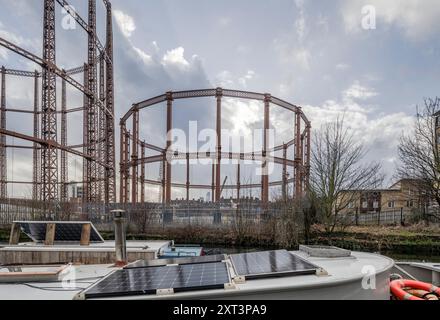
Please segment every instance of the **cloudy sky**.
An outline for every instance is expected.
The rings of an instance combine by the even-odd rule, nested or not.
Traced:
[[[342,113],[357,138],[369,148],[368,158],[381,162],[390,180],[396,164],[396,152],[399,136],[411,129],[415,108],[424,98],[438,96],[440,68],[440,48],[437,40],[440,30],[437,25],[440,14],[440,4],[435,0],[336,0],[332,1],[282,0],[226,0],[220,1],[194,0],[178,1],[113,0],[115,24],[116,110],[118,119],[136,102],[168,91],[221,86],[228,88],[269,93],[303,107],[314,128],[318,129],[325,121],[331,121]],[[43,0],[0,0],[0,35],[41,56],[42,12]],[[86,37],[79,27],[73,30],[63,30],[64,14],[57,8],[57,63],[66,68],[80,66],[86,60]],[[224,115],[225,126],[239,131],[260,126],[262,118],[261,106],[230,100]],[[212,113],[215,107],[211,100],[198,104],[181,104],[186,108],[176,108],[175,127],[186,129],[190,120],[197,120],[201,126],[213,126]],[[32,81],[9,77],[7,81],[9,106],[30,106],[32,102]],[[142,116],[142,135],[146,141],[163,143],[164,124],[159,121],[164,114],[158,106]],[[28,151],[10,151],[8,177],[22,180],[31,180],[31,170]],[[36,66],[0,48],[0,63],[12,68],[34,70]],[[10,115],[7,128],[31,134],[31,120]],[[361,24],[365,15],[365,5],[372,5],[376,12],[376,29],[365,30]],[[271,116],[282,141],[291,128],[283,126],[285,115],[280,110]],[[74,180],[81,175],[81,163],[76,159],[70,158],[69,177]],[[80,125],[74,125],[69,132],[69,144],[81,143]],[[98,30],[104,40],[104,6],[99,2]],[[82,97],[69,88],[69,100],[72,107],[81,105]],[[70,1],[82,16],[87,17],[85,0]],[[17,197],[30,191],[17,186],[14,192]],[[81,121],[81,115],[74,115],[69,120],[72,124]],[[158,168],[149,169],[150,177],[156,179]],[[197,184],[203,180],[203,176],[193,174]]]

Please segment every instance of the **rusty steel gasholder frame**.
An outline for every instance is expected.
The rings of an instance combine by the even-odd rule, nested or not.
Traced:
[[[212,202],[219,202],[221,198],[221,159],[238,159],[237,170],[237,181],[235,185],[227,185],[224,189],[235,189],[239,200],[241,189],[252,188],[261,188],[261,198],[263,207],[269,203],[269,186],[282,186],[283,197],[301,198],[307,188],[310,170],[310,143],[311,125],[301,108],[297,106],[267,94],[223,89],[212,89],[171,92],[134,104],[130,110],[124,115],[120,122],[120,135],[121,139],[120,158],[120,202],[123,203],[144,201],[146,184],[160,186],[163,194],[162,202],[168,206],[172,199],[172,188],[185,188],[187,201],[189,201],[189,189],[205,189],[212,190]],[[173,102],[180,99],[199,98],[202,97],[214,97],[216,101],[216,131],[217,135],[216,152],[192,153],[187,152],[183,153],[170,149],[171,141],[169,134],[173,127]],[[234,153],[222,150],[221,133],[222,125],[221,121],[222,101],[225,97],[230,98],[256,100],[264,103],[264,116],[263,147],[260,152],[244,153]],[[166,103],[166,112],[167,142],[165,148],[148,143],[139,136],[140,130],[139,125],[140,111],[146,108],[164,102]],[[295,129],[294,137],[288,142],[270,149],[268,145],[268,131],[270,127],[270,108],[271,104],[281,107],[295,114],[292,125]],[[191,184],[189,170],[189,159],[212,159],[212,184],[197,185]],[[260,184],[240,184],[240,164],[241,160],[252,160],[261,162],[262,170],[262,180]],[[172,165],[167,159],[177,159],[186,160],[186,184],[181,184],[172,182]],[[160,176],[162,181],[145,179],[145,164],[161,163],[162,172]],[[281,181],[270,182],[267,170],[269,162],[281,164],[283,168]],[[294,159],[288,159],[287,151],[290,147],[294,147]],[[294,177],[289,179],[287,173],[287,167],[294,167]],[[287,187],[288,183],[294,183],[293,194],[288,196]],[[272,152],[283,151],[283,157],[268,156]],[[145,150],[155,151],[157,155],[145,157]],[[127,122],[131,119],[133,124],[131,133],[127,128]],[[141,166],[141,172],[140,177],[138,167]],[[141,191],[139,200],[139,185]]]
[[[0,45],[9,50],[41,66],[41,72],[37,71],[33,72],[1,68],[0,151],[0,199],[7,199],[7,184],[28,184],[33,186],[33,200],[39,200],[51,203],[68,201],[68,172],[67,153],[81,157],[84,163],[83,180],[74,183],[84,186],[83,204],[111,203],[116,201],[115,169],[114,86],[112,9],[110,0],[101,0],[105,7],[106,19],[106,42],[104,46],[96,33],[96,20],[97,0],[88,0],[88,19],[87,23],[65,0],[41,0],[43,11],[43,53],[42,58],[0,37]],[[80,66],[69,70],[62,69],[56,65],[56,10],[57,4],[63,8],[87,34],[88,38],[87,52],[88,56],[87,62]],[[6,75],[34,78],[34,103],[33,110],[26,110],[7,107],[6,94]],[[33,149],[33,176],[32,181],[7,180],[7,148]],[[8,112],[33,114],[33,135],[27,135],[6,129]],[[68,146],[67,136],[68,126],[67,115],[76,112],[83,112],[83,141],[81,145]],[[69,107],[66,95],[67,84],[84,94],[84,106],[76,108]],[[32,143],[32,146],[6,145],[6,136],[14,137]],[[61,79],[61,108],[57,108],[57,79]],[[83,83],[78,82],[71,76],[83,73]],[[41,109],[38,99],[41,91]],[[41,89],[38,83],[41,77]]]

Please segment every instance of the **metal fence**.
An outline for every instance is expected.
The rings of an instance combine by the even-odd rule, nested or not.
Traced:
[[[282,209],[269,209],[265,211],[258,208],[250,209],[223,208],[203,207],[180,208],[172,207],[168,208],[160,206],[147,206],[144,209],[138,206],[125,208],[127,215],[128,225],[132,227],[132,230],[145,231],[156,228],[165,228],[200,227],[214,227],[219,228],[246,227],[260,225],[272,217],[280,216],[282,213]],[[112,228],[113,222],[110,215],[91,215],[90,219],[100,230],[107,230]]]
[[[175,205],[167,207],[160,204],[150,203],[129,204],[89,205],[83,208],[81,204],[50,204],[18,199],[5,199],[0,201],[0,225],[6,226],[17,220],[72,220],[91,221],[102,230],[111,230],[113,226],[113,218],[110,212],[116,209],[122,209],[126,211],[129,225],[134,229],[143,231],[153,228],[196,226],[211,226],[228,228],[230,227],[258,225],[267,221],[271,218],[297,219],[299,224],[303,213],[291,214],[293,206],[288,204],[270,206],[264,210],[258,203],[247,203],[237,207],[223,204],[219,206],[211,203],[194,203],[189,206]],[[436,222],[440,222],[440,210],[436,208],[425,209],[407,208],[398,208],[390,210],[370,213],[357,214],[353,213],[341,217],[341,223],[348,225],[398,225],[410,224],[422,220]],[[291,215],[286,218],[286,213]]]
[[[422,220],[436,223],[440,221],[440,216],[438,208],[397,208],[395,209],[386,210],[379,212],[375,212],[358,214],[354,213],[344,216],[343,219],[346,224],[355,225],[402,225],[414,223]]]
[[[160,204],[151,203],[127,204],[110,204],[105,206],[100,204],[96,205],[90,204],[84,207],[80,204],[52,204],[49,211],[46,203],[9,199],[0,201],[0,225],[9,225],[14,221],[23,220],[42,221],[61,220],[92,221],[100,230],[111,230],[113,226],[113,218],[110,212],[117,209],[122,209],[126,211],[128,223],[133,229],[144,230],[151,228],[164,227],[205,226],[228,227],[240,225],[252,225],[259,224],[271,217],[276,217],[281,215],[287,208],[273,207],[264,210],[256,203],[242,206],[238,208],[222,205],[218,206],[214,204],[207,203],[188,206],[171,206],[167,207]]]

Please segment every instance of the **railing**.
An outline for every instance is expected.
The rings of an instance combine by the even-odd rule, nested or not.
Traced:
[[[84,207],[79,203],[63,203],[50,204],[28,200],[16,199],[0,199],[0,226],[9,226],[13,221],[22,220],[67,220],[83,220],[92,221],[100,230],[113,230],[113,220],[110,210],[121,209],[126,210],[129,226],[142,233],[151,228],[180,227],[191,226],[225,228],[263,225],[271,218],[275,218],[280,222],[286,217],[286,213],[294,211],[291,205],[276,205],[272,204],[264,211],[258,201],[243,202],[239,207],[232,207],[230,203],[224,203],[219,206],[212,203],[203,203],[193,202],[187,206],[180,204],[167,207],[160,204],[151,203],[131,204],[88,205]],[[340,217],[340,223],[347,225],[404,225],[422,221],[440,222],[440,208],[425,209],[411,208],[397,208],[389,210],[384,210],[379,213],[348,214]],[[301,212],[293,216],[299,224],[303,216]]]
[[[384,210],[379,213],[375,212],[358,214],[354,213],[348,214],[342,218],[346,224],[357,225],[401,225],[410,224],[422,220],[433,222],[440,222],[440,212],[438,208],[396,208],[394,209]]]

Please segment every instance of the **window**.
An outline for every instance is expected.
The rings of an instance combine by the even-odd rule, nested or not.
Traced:
[[[374,209],[378,209],[379,207],[379,202],[378,201],[374,201],[373,203],[373,207]]]
[[[368,209],[368,202],[367,201],[363,201],[362,204],[362,208],[366,209],[367,207]]]
[[[414,205],[413,200],[408,200],[407,203],[407,207],[413,207]]]
[[[353,209],[354,207],[354,203],[352,200],[350,203],[349,201],[348,207],[349,209]]]
[[[389,201],[388,204],[388,208],[394,208],[395,206],[395,201]]]

